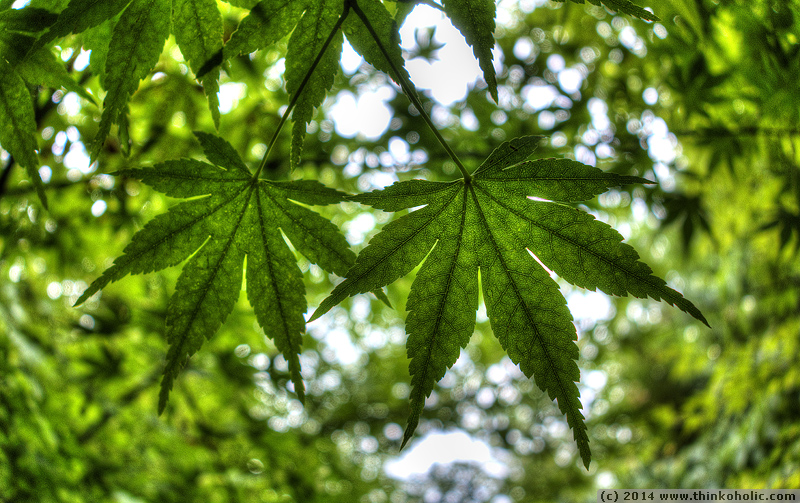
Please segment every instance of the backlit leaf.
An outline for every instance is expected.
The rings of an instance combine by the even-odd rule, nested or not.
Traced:
[[[591,4],[599,6],[604,6],[611,10],[611,11],[624,13],[647,21],[661,21],[658,17],[651,12],[635,4],[629,0],[588,0]],[[572,0],[572,2],[579,4],[583,4],[586,0]],[[555,0],[564,3],[567,0]]]
[[[300,89],[301,84],[308,74],[343,11],[343,0],[317,0],[311,3],[300,19],[290,38],[286,58],[286,68],[285,75],[287,91],[294,97]],[[306,132],[306,124],[311,121],[313,110],[321,104],[328,90],[332,87],[335,75],[338,69],[342,45],[342,32],[338,30],[296,102],[292,117],[294,122],[292,133],[291,163],[293,167],[299,164],[303,142]]]
[[[316,319],[348,296],[378,289],[409,273],[424,259],[408,297],[407,344],[412,379],[411,412],[403,444],[411,438],[427,398],[472,336],[478,305],[478,277],[480,273],[483,294],[492,329],[513,362],[560,406],[573,433],[585,465],[590,465],[590,449],[576,383],[579,379],[577,336],[566,301],[555,282],[537,260],[571,284],[620,296],[649,297],[671,303],[707,324],[705,318],[694,305],[656,276],[614,229],[582,211],[561,203],[586,200],[619,184],[651,182],[637,177],[616,175],[566,159],[528,159],[541,138],[527,137],[504,143],[489,156],[470,179],[446,183],[417,180],[396,183],[385,189],[351,198],[389,212],[425,205],[387,224],[362,251],[345,278],[321,304],[310,320]]]
[[[49,29],[36,43],[34,50],[47,44],[57,38],[72,34],[80,33],[105,21],[112,18],[128,6],[131,0],[71,0],[64,10],[59,13],[58,17]]]
[[[172,30],[182,54],[189,64],[193,72],[197,74],[202,66],[212,58],[222,47],[223,28],[221,15],[214,0],[173,0]],[[208,101],[214,123],[218,130],[220,117],[218,91],[219,68],[215,67],[200,78]]]
[[[284,239],[284,235],[301,254],[327,271],[343,275],[354,262],[355,256],[334,224],[296,202],[320,205],[340,202],[345,195],[313,181],[275,182],[255,179],[229,144],[219,137],[196,132],[207,158],[214,164],[190,159],[168,161],[149,168],[125,169],[120,174],[136,178],[169,196],[194,199],[181,203],[147,223],[108,270],[89,287],[78,300],[79,305],[108,284],[127,275],[156,271],[175,265],[191,257],[183,269],[167,311],[167,339],[170,344],[158,408],[163,411],[176,376],[205,340],[213,336],[232,310],[241,289],[245,256],[247,261],[247,295],[259,323],[287,359],[295,391],[302,401],[304,393],[298,358],[305,326],[305,290],[295,256]]]
[[[91,161],[96,160],[113,123],[118,123],[120,116],[124,111],[130,97],[137,89],[140,81],[148,75],[158,60],[169,33],[172,3],[170,0],[133,0],[124,11],[114,29],[106,58],[104,86],[107,90],[100,125],[91,150]]]

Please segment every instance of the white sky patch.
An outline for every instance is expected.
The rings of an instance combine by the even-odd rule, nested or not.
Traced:
[[[375,228],[376,222],[375,217],[370,213],[362,213],[344,225],[347,242],[354,246],[362,244],[365,239],[367,234]]]
[[[50,180],[52,176],[52,169],[48,166],[45,165],[40,167],[38,171],[41,179],[42,179],[43,183],[48,183]]]
[[[336,361],[344,365],[350,365],[356,363],[360,357],[362,353],[353,343],[348,333],[341,329],[336,329],[326,332],[321,341],[334,353]]]
[[[513,50],[514,55],[519,59],[524,61],[532,55],[534,54],[534,45],[532,40],[528,37],[520,37],[515,43]]]
[[[655,117],[650,120],[645,119],[645,131],[648,135],[647,141],[648,147],[648,154],[653,161],[669,164],[675,161],[678,154],[676,148],[678,144],[677,139],[669,130],[665,121],[659,117]]]
[[[569,94],[573,94],[580,90],[583,80],[583,76],[580,71],[574,68],[568,68],[558,72],[558,80],[559,84],[564,91]]]
[[[658,96],[658,92],[655,88],[649,87],[643,91],[643,99],[645,103],[651,106],[656,104],[658,100],[659,94]]]
[[[591,320],[595,322],[612,318],[615,311],[613,306],[607,295],[600,292],[584,291],[580,291],[576,290],[571,292],[567,297],[567,306],[575,318],[583,318]]]
[[[361,92],[356,97],[351,91],[343,91],[338,94],[336,101],[329,111],[329,116],[333,121],[337,134],[347,138],[362,137],[368,140],[374,140],[380,138],[388,129],[393,113],[387,102],[395,97],[395,91],[386,84],[373,90]]]
[[[396,137],[392,137],[389,141],[388,145],[389,147],[389,152],[395,161],[400,164],[408,164],[411,160],[410,152],[408,143],[400,138]]]
[[[592,414],[592,404],[607,384],[608,378],[607,374],[603,371],[599,370],[592,370],[587,372],[581,372],[581,379],[578,385],[584,414],[588,419]]]
[[[353,75],[360,67],[364,61],[363,57],[357,53],[347,39],[345,39],[341,56],[340,61],[343,71],[347,75]]]
[[[620,43],[641,58],[646,54],[646,50],[644,42],[637,34],[634,28],[630,26],[626,26],[620,31],[619,38]]]
[[[107,204],[104,200],[100,199],[100,200],[94,202],[91,208],[91,212],[93,216],[98,217],[104,214],[107,208]]]
[[[542,110],[551,106],[559,94],[558,90],[552,85],[539,85],[531,84],[523,87],[522,92],[522,96],[526,103],[536,111]]]
[[[444,432],[433,432],[426,435],[411,444],[410,448],[397,458],[389,461],[383,466],[387,475],[396,479],[405,480],[428,473],[435,464],[468,463],[476,464],[488,475],[494,478],[505,478],[509,473],[509,469],[505,464],[498,460],[487,443],[477,439],[460,430],[455,430]]]
[[[73,65],[74,70],[78,71],[82,71],[88,66],[90,62],[91,50],[88,51],[81,49],[81,51],[78,56],[77,56]]]
[[[556,73],[564,69],[566,64],[564,58],[559,54],[551,54],[547,59],[547,67],[552,71]]]
[[[597,131],[606,131],[611,125],[607,115],[608,109],[606,102],[598,98],[591,98],[588,103],[587,107],[592,118],[592,124]]]
[[[405,51],[412,51],[416,48],[415,30],[435,27],[435,33],[432,43],[445,45],[434,54],[439,60],[429,62],[422,58],[416,58],[407,62],[406,67],[415,85],[420,89],[430,90],[432,98],[442,105],[449,106],[465,98],[469,89],[482,74],[477,60],[461,34],[440,11],[424,5],[418,5],[406,19],[400,30],[401,46]]]
[[[74,116],[79,114],[81,110],[81,99],[75,92],[67,93],[57,107],[60,114],[65,114],[69,116]]]
[[[473,111],[469,108],[465,108],[461,113],[460,120],[461,126],[465,129],[472,131],[477,131],[480,125],[478,120]]]
[[[90,164],[90,158],[83,143],[78,141],[70,144],[69,152],[64,156],[63,163],[66,168],[79,170],[82,173],[87,174],[93,172],[96,166]]]
[[[236,82],[223,83],[220,87],[219,96],[220,105],[219,108],[221,114],[227,114],[238,105],[239,100],[246,96],[247,88],[245,84]]]

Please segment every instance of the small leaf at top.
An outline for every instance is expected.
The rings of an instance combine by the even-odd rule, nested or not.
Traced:
[[[635,4],[629,0],[588,0],[591,4],[599,6],[606,6],[610,11],[620,12],[648,21],[657,22],[661,19],[651,12]],[[575,3],[580,4],[585,4],[584,0],[571,0]],[[562,3],[567,0],[554,0]]]
[[[297,23],[308,4],[307,0],[262,0],[253,7],[248,15],[243,18],[238,27],[224,47],[224,59],[266,48],[290,33]]]
[[[36,33],[45,30],[57,20],[58,15],[42,8],[28,6],[23,8],[0,11],[0,25],[6,30],[18,32]]]
[[[398,182],[388,188],[350,198],[380,209],[393,211],[425,205],[387,224],[361,252],[345,278],[311,316],[312,321],[349,296],[378,289],[409,273],[425,259],[411,287],[407,308],[407,348],[412,379],[411,412],[403,443],[412,437],[427,398],[473,334],[478,300],[478,274],[492,329],[513,362],[554,400],[566,416],[585,466],[591,461],[588,439],[576,383],[579,379],[577,337],[572,318],[557,284],[536,260],[577,286],[623,296],[628,294],[667,301],[707,324],[705,318],[693,304],[654,275],[616,231],[586,213],[554,201],[582,201],[619,184],[648,182],[641,178],[616,175],[566,159],[527,160],[541,138],[527,137],[504,143],[490,155],[469,179],[446,183],[417,180]]]
[[[63,87],[68,91],[74,92],[91,103],[97,104],[94,97],[90,94],[70,76],[62,61],[49,48],[42,48],[35,51],[29,52],[25,59],[16,65],[16,69],[26,82],[32,85],[40,85],[56,89]]]
[[[399,42],[398,28],[394,20],[383,4],[377,0],[357,0],[357,6],[363,12],[375,34],[379,37],[381,44],[387,51],[391,58],[391,64],[386,59],[372,35],[358,16],[350,14],[343,24],[343,29],[345,34],[355,50],[363,56],[365,60],[377,69],[385,73],[399,85],[398,78],[392,66],[398,69],[405,80],[409,79]]]
[[[132,0],[71,0],[67,6],[59,13],[56,21],[50,26],[49,30],[38,39],[32,49],[33,50],[43,47],[55,39],[71,34],[78,34],[105,21],[114,17],[129,4]]]

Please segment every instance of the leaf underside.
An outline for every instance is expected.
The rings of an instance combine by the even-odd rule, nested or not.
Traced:
[[[380,288],[405,275],[425,259],[413,283],[407,305],[407,348],[412,379],[411,412],[402,445],[412,438],[426,399],[473,334],[478,303],[478,272],[492,330],[513,362],[554,400],[566,416],[586,467],[590,460],[588,438],[579,400],[576,331],[559,286],[534,257],[572,285],[622,296],[650,297],[676,306],[708,324],[697,308],[653,273],[615,230],[584,212],[563,204],[590,199],[616,185],[650,182],[642,178],[612,174],[568,159],[526,160],[539,143],[540,137],[524,137],[503,144],[486,159],[469,181],[433,182],[418,180],[397,183],[385,189],[350,198],[388,212],[424,206],[387,224],[369,243],[341,282],[310,318],[314,320],[347,297]]]
[[[604,6],[615,12],[621,12],[643,20],[655,22],[660,21],[660,18],[651,12],[628,0],[570,0],[573,2],[579,4],[583,4],[587,1],[592,4],[598,6]],[[555,0],[564,3],[567,0]]]
[[[35,115],[31,96],[22,77],[0,56],[0,72],[3,76],[0,80],[0,145],[12,155],[17,163],[24,168],[32,181],[39,197],[46,209],[47,201],[44,191],[44,187],[38,171],[39,165],[35,135],[36,130]]]
[[[203,343],[214,335],[232,310],[241,290],[244,262],[246,257],[247,295],[259,324],[288,361],[294,389],[302,401],[304,394],[299,359],[305,323],[305,290],[296,258],[284,239],[285,234],[295,249],[327,271],[343,275],[354,262],[355,256],[336,226],[316,213],[294,202],[316,205],[339,203],[345,195],[313,181],[274,182],[255,179],[230,145],[219,137],[203,133],[196,133],[208,160],[214,164],[190,159],[168,161],[147,169],[125,169],[120,174],[137,178],[168,196],[193,199],[179,204],[153,219],[138,232],[115,263],[83,293],[75,305],[80,304],[108,284],[131,274],[148,273],[176,265],[190,257],[183,269],[168,307],[166,336],[170,345],[159,401],[159,413],[163,412],[176,375]]]

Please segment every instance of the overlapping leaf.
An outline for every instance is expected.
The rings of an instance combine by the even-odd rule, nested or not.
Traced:
[[[193,72],[197,74],[202,66],[208,61],[221,49],[223,32],[222,19],[215,0],[173,0],[172,30],[184,58],[188,61]],[[215,126],[219,128],[220,115],[218,94],[219,90],[219,68],[214,68],[200,78],[204,89]]]
[[[661,21],[658,17],[651,12],[628,0],[588,0],[588,2],[594,5],[600,6],[602,5],[615,12],[620,12],[648,21]],[[573,3],[584,4],[586,0],[571,0]],[[564,2],[567,0],[555,0],[559,2]]]
[[[298,396],[302,399],[304,391],[298,360],[305,323],[303,315],[306,310],[304,287],[296,259],[284,240],[284,234],[296,249],[327,271],[343,275],[356,258],[336,226],[316,213],[294,202],[317,205],[341,202],[343,194],[312,181],[274,182],[255,179],[230,145],[216,136],[196,133],[211,164],[191,159],[168,161],[149,169],[128,169],[121,173],[136,178],[169,196],[192,199],[172,207],[168,213],[156,217],[134,236],[122,255],[80,297],[78,305],[110,283],[130,274],[148,273],[176,265],[191,256],[184,267],[169,303],[166,324],[169,349],[158,409],[163,411],[174,380],[191,355],[219,329],[237,301],[242,284],[243,262],[246,256],[247,295],[260,325],[289,362],[291,378]]]
[[[293,167],[299,163],[307,123],[311,121],[315,107],[319,106],[332,86],[337,71],[343,42],[342,33],[346,34],[353,47],[371,64],[396,79],[392,64],[407,78],[398,39],[397,29],[390,14],[379,0],[263,0],[253,6],[222,51],[222,57],[210,60],[200,71],[200,76],[227,58],[265,48],[291,33],[288,45],[285,74],[287,90],[294,101],[291,163]],[[351,12],[350,6],[355,6],[363,12],[370,25],[369,29]],[[390,64],[374,40],[373,32],[389,52]]]
[[[46,20],[38,23],[43,31],[38,37],[24,36],[27,40],[23,41],[18,36],[16,53],[27,62],[33,60],[41,66],[46,47],[56,39],[67,35],[80,33],[114,19],[109,40],[93,51],[92,60],[105,59],[101,72],[101,82],[106,90],[99,129],[90,152],[93,161],[97,158],[113,125],[126,126],[126,113],[129,99],[138,88],[140,81],[148,76],[157,62],[170,33],[174,34],[179,47],[192,70],[196,72],[222,48],[222,20],[216,2],[212,0],[71,0],[59,14],[48,13]],[[218,79],[220,70],[214,69],[201,79],[215,125],[219,125]],[[16,17],[21,19],[44,18],[36,15],[40,9],[26,7],[17,11]],[[83,91],[81,96],[92,99]]]
[[[114,29],[106,58],[105,75],[105,86],[107,90],[98,132],[91,150],[91,161],[96,160],[109,133],[112,125],[119,122],[121,115],[125,113],[129,98],[138,88],[139,82],[147,76],[157,62],[169,33],[172,5],[170,0],[132,0],[122,13]]]
[[[492,60],[492,50],[495,44],[494,35],[496,11],[495,0],[444,0],[443,5],[444,9],[454,26],[458,28],[469,44],[478,60],[490,92],[494,100],[498,101],[497,81]]]
[[[505,143],[493,152],[469,179],[446,183],[417,180],[397,183],[385,189],[351,198],[387,212],[424,206],[388,224],[367,245],[345,277],[312,316],[314,320],[348,296],[380,288],[405,275],[425,259],[412,286],[407,305],[407,347],[412,378],[411,413],[403,443],[408,441],[417,425],[425,400],[472,336],[478,304],[478,271],[492,329],[511,359],[557,402],[571,427],[585,465],[589,465],[590,451],[576,383],[579,379],[575,326],[556,283],[534,257],[573,285],[621,296],[629,294],[669,302],[705,323],[705,318],[690,301],[658,279],[615,230],[584,212],[561,203],[587,200],[615,185],[648,182],[642,178],[616,175],[566,159],[527,160],[537,145],[539,137],[526,137]]]
[[[19,165],[23,167],[32,181],[43,204],[47,207],[47,201],[44,191],[44,187],[38,171],[39,165],[35,135],[36,128],[33,105],[30,93],[23,80],[5,59],[0,56],[0,72],[3,76],[0,80],[0,145],[11,154]]]

